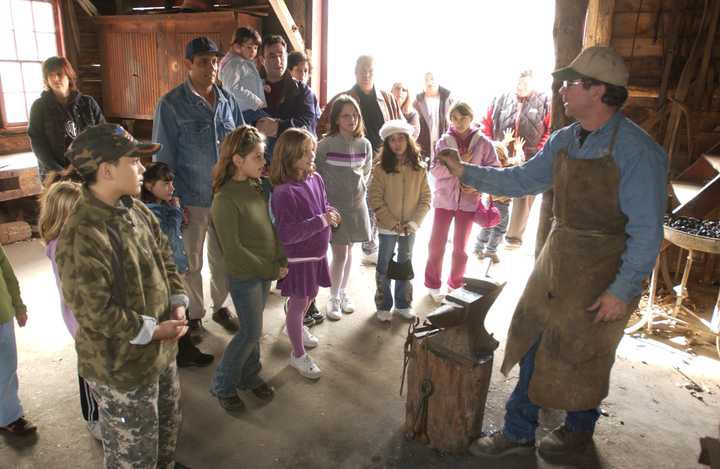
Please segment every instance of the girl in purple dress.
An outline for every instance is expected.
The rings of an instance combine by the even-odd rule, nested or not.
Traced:
[[[328,262],[326,258],[332,227],[337,227],[341,220],[339,213],[328,204],[323,179],[316,173],[314,164],[316,145],[315,139],[306,129],[290,128],[281,134],[275,145],[270,170],[270,180],[274,187],[271,202],[271,210],[275,219],[277,233],[287,257],[289,274],[277,283],[283,297],[289,297],[286,320],[288,334],[292,345],[290,364],[303,376],[309,379],[319,379],[322,372],[305,350],[305,344],[317,345],[317,339],[303,325],[303,317],[311,301],[317,294],[320,287],[330,287],[330,280]]]

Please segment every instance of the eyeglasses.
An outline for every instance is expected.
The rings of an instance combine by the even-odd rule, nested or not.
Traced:
[[[567,89],[568,88],[574,85],[581,85],[585,82],[581,79],[577,79],[575,80],[570,81],[565,79],[562,83],[562,87]]]

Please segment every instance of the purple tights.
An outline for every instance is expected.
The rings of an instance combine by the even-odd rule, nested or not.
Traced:
[[[288,308],[286,318],[286,324],[287,330],[293,349],[293,356],[297,358],[302,356],[305,352],[303,341],[303,319],[312,299],[308,297],[300,297],[290,296],[288,302]]]

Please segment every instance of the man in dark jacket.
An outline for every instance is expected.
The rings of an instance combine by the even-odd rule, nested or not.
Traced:
[[[488,138],[505,143],[508,149],[510,159],[516,158],[518,162],[527,161],[541,149],[549,137],[551,129],[550,96],[535,90],[532,70],[526,70],[520,74],[515,92],[506,93],[494,99],[483,121],[483,131]],[[511,216],[506,238],[508,245],[512,247],[520,247],[527,221],[535,196],[530,195],[521,197],[513,198]],[[515,145],[510,145],[512,141],[522,142],[523,154],[519,155],[514,154]]]
[[[263,110],[269,117],[262,117],[262,113],[258,113],[259,118],[254,124],[268,139],[266,150],[266,159],[270,160],[275,140],[282,132],[289,128],[303,128],[314,134],[316,127],[315,95],[309,86],[291,77],[287,70],[287,46],[285,41],[280,35],[268,35],[263,40],[263,54],[265,73],[265,90],[267,105]],[[245,117],[252,122],[251,113],[245,113]]]

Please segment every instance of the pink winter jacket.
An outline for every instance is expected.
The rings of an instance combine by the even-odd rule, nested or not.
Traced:
[[[435,158],[430,172],[435,181],[434,188],[433,204],[435,208],[474,212],[481,194],[477,192],[473,193],[462,193],[459,179],[451,174],[446,167]],[[477,129],[470,142],[469,150],[472,156],[468,163],[478,166],[501,166],[494,148],[490,140]],[[436,145],[435,155],[445,148],[459,149],[455,138],[447,132],[441,136]]]

